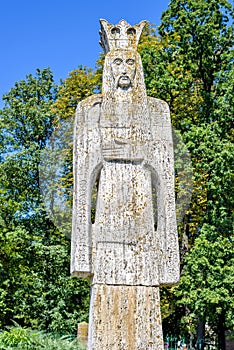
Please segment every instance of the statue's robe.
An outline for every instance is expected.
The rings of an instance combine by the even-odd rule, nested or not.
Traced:
[[[73,275],[92,278],[92,284],[139,286],[154,286],[176,284],[179,279],[179,254],[175,212],[174,187],[174,173],[172,131],[168,105],[164,102],[147,96],[147,115],[137,116],[122,113],[121,118],[112,117],[105,111],[105,99],[100,95],[94,95],[79,103],[76,115],[74,153],[74,195],[73,218],[72,253],[71,271]],[[98,179],[98,190],[95,219],[95,223],[91,225],[91,203],[92,189]],[[154,219],[154,209],[152,195],[154,187],[157,197],[157,220]],[[131,110],[138,110],[132,105]]]

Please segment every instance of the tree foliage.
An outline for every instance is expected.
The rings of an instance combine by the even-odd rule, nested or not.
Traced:
[[[40,190],[40,161],[41,153],[53,130],[53,124],[56,116],[52,110],[52,106],[57,98],[57,88],[54,84],[52,74],[49,69],[37,70],[36,76],[28,75],[25,80],[15,84],[8,94],[4,96],[5,105],[1,113],[0,125],[2,138],[1,142],[0,185],[0,237],[1,245],[0,252],[1,262],[0,266],[1,272],[0,303],[1,310],[0,323],[1,327],[10,323],[14,319],[22,324],[58,332],[75,332],[78,320],[87,319],[88,305],[88,282],[74,279],[69,276],[70,250],[70,242],[55,226],[47,215]]]
[[[78,102],[89,96],[99,89],[100,81],[100,77],[97,73],[92,70],[85,67],[80,66],[79,68],[74,70],[70,72],[68,77],[64,80],[61,83],[58,90],[58,97],[54,104],[54,108],[58,118],[66,119],[70,117],[73,117],[77,106]]]
[[[169,103],[174,127],[181,132],[183,140],[190,153],[193,166],[193,193],[190,207],[179,229],[181,246],[182,268],[182,276],[179,288],[181,294],[175,294],[174,290],[165,292],[168,299],[173,299],[174,312],[179,313],[183,307],[185,316],[196,315],[197,320],[202,316],[204,320],[210,322],[215,329],[220,315],[219,309],[223,309],[224,324],[229,328],[234,326],[229,322],[233,309],[232,303],[224,304],[221,297],[215,297],[214,308],[210,307],[212,302],[204,295],[214,295],[213,291],[215,283],[221,288],[220,293],[230,296],[232,281],[229,262],[233,256],[233,134],[232,126],[233,110],[233,29],[232,25],[233,13],[232,5],[228,1],[184,0],[171,0],[168,8],[162,15],[161,23],[158,29],[158,35],[146,33],[146,39],[141,42],[140,49],[143,63],[148,94],[156,97],[160,97]],[[214,266],[220,265],[221,275],[213,274],[214,280],[204,274],[200,279],[204,279],[203,284],[198,287],[197,279],[199,272],[198,256],[207,264],[207,268],[212,265],[215,254],[220,258]],[[189,287],[188,296],[196,295],[197,303],[187,303],[182,296],[186,291]],[[229,274],[229,279],[224,279],[225,265]],[[213,254],[208,254],[208,246],[213,250]],[[174,317],[172,309],[168,320]],[[214,317],[215,305],[218,311]],[[220,251],[217,255],[217,250],[220,245]]]

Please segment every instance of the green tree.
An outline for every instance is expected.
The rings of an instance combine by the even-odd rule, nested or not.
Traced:
[[[193,311],[181,319],[188,325],[199,319],[205,319],[218,336],[218,349],[225,349],[225,338],[224,333],[226,329],[234,329],[234,323],[233,318],[234,310],[233,293],[234,273],[233,266],[234,262],[233,243],[230,238],[221,236],[217,237],[216,228],[208,225],[204,225],[201,234],[196,240],[191,252],[186,257],[186,263],[181,280],[180,285],[175,289],[179,300],[178,304],[183,305]]]
[[[1,137],[0,190],[0,239],[1,243],[0,254],[1,281],[0,294],[0,323],[2,327],[9,324],[13,318],[21,324],[49,330],[56,332],[75,332],[79,320],[87,319],[88,309],[88,285],[86,281],[72,279],[69,273],[70,251],[70,241],[56,228],[46,212],[42,196],[40,192],[40,161],[41,153],[53,131],[53,124],[56,116],[52,109],[57,96],[57,88],[54,84],[50,69],[38,70],[35,76],[29,75],[23,80],[15,84],[8,94],[3,97],[5,105],[0,114]]]
[[[95,92],[99,91],[100,85],[100,75],[98,72],[92,70],[81,66],[76,69],[70,72],[68,76],[65,80],[62,80],[58,90],[58,97],[54,104],[54,108],[57,115],[60,119],[66,119],[74,116],[74,115],[78,102],[91,95]]]
[[[28,75],[26,79],[19,82],[3,98],[5,105],[1,113],[1,145],[2,149],[1,160],[1,175],[2,179],[1,188],[2,199],[1,204],[1,213],[4,213],[4,220],[6,224],[12,224],[21,222],[25,223],[34,216],[40,215],[38,208],[41,202],[41,197],[39,185],[39,173],[40,153],[52,131],[52,125],[54,117],[50,110],[53,102],[56,97],[56,91],[52,75],[49,69],[37,70],[36,77]]]
[[[161,23],[158,30],[158,36],[150,32],[146,33],[141,43],[140,50],[142,57],[148,94],[164,99],[169,103],[174,127],[181,132],[183,140],[190,152],[193,165],[194,183],[191,205],[179,230],[181,246],[182,268],[186,269],[189,257],[184,260],[185,253],[190,250],[197,241],[197,237],[204,231],[209,232],[206,237],[212,247],[215,239],[222,241],[228,240],[232,243],[233,237],[232,218],[233,200],[233,133],[232,129],[233,107],[233,29],[232,25],[233,13],[232,5],[226,0],[218,1],[196,0],[171,0],[168,9],[163,13]],[[174,310],[168,310],[171,318],[173,318],[173,312],[181,313],[181,307],[184,307],[184,314],[198,314],[191,302],[189,310],[187,304],[178,302],[179,311],[177,305],[177,296],[173,290],[165,292],[168,299],[173,299]],[[217,328],[211,320],[213,311],[209,306],[207,300],[207,307],[203,309],[204,313],[199,315],[200,320],[212,322],[213,329]],[[219,348],[223,350],[224,325],[223,334],[219,334]],[[233,312],[232,305],[226,307],[224,317]],[[223,262],[228,264],[229,257],[221,250]],[[229,243],[230,254],[233,254],[233,246]],[[226,291],[230,293],[231,278],[229,287],[225,285]],[[212,280],[207,283],[212,292]],[[231,323],[226,320],[226,327],[232,327]],[[183,283],[180,291],[183,293]],[[164,324],[168,323],[166,317]],[[196,274],[190,278],[196,278]]]

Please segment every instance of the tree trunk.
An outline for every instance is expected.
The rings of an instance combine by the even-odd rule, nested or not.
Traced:
[[[226,346],[225,331],[225,312],[222,312],[218,320],[218,328],[217,332],[218,336],[218,349],[221,350],[226,350]]]
[[[205,321],[201,319],[199,319],[197,323],[197,339],[196,348],[199,350],[204,350],[204,346],[205,332]]]

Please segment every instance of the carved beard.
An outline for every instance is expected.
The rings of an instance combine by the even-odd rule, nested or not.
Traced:
[[[140,57],[138,53],[134,51],[134,58],[136,63],[134,72],[133,70],[130,79],[129,72],[125,72],[114,75],[112,69],[113,58],[116,57],[116,53],[111,52],[106,55],[103,76],[102,94],[103,98],[102,102],[101,123],[114,126],[118,126],[118,120],[124,121],[123,124],[129,125],[130,122],[133,125],[137,124],[139,128],[145,128],[148,123],[149,126],[149,114],[147,98],[142,65]],[[128,77],[131,85],[127,84],[128,80],[122,79],[123,76]]]

